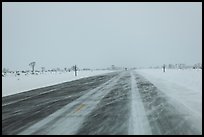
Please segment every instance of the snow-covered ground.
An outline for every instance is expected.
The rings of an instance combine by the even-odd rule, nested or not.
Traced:
[[[193,69],[180,70],[176,69],[167,69],[166,72],[162,72],[162,70],[160,69],[139,69],[135,71],[142,75],[151,82],[159,89],[163,92],[169,97],[176,102],[178,102],[185,106],[191,112],[196,116],[202,121],[202,71],[201,69],[197,70]]]
[[[78,81],[71,83],[71,88],[54,88],[55,92],[39,91],[39,95],[31,94],[26,99],[24,95],[18,96],[17,95],[17,101],[6,99],[2,104],[3,108],[3,133],[6,134],[14,133],[23,134],[41,134],[46,135],[79,134],[120,134],[141,135],[145,134],[162,135],[175,135],[202,134],[202,70],[168,70],[164,73],[159,69],[140,69],[133,71],[124,71],[117,74],[113,73],[108,75],[108,81],[104,76],[105,83],[99,84],[94,88],[90,85],[96,85],[99,79],[90,80],[86,79],[82,82]],[[55,78],[59,75],[69,74],[66,73],[62,74],[47,74],[47,79]],[[88,87],[85,91],[78,86],[78,85],[82,83]],[[20,123],[19,115],[24,119],[28,119],[25,124]],[[54,109],[50,115],[42,116],[49,110]],[[35,123],[28,127],[26,126],[31,123]],[[68,103],[63,103],[67,99]],[[23,127],[25,129],[20,132],[20,131]],[[58,107],[62,105],[64,106],[62,108]],[[35,114],[36,110],[41,110],[36,113]],[[47,96],[43,96],[45,92]],[[29,107],[31,103],[33,107]],[[53,93],[60,93],[58,94],[51,94]],[[105,73],[104,71],[99,74]]]
[[[18,76],[16,76],[13,74],[8,74],[4,77],[2,77],[2,97],[26,91],[33,89],[44,87],[52,85],[75,80],[82,78],[98,75],[106,73],[112,72],[114,71],[106,70],[99,70],[95,71],[78,71],[77,74],[79,75],[75,76],[73,71],[71,72],[46,72],[42,74],[34,75],[28,75],[22,74]]]

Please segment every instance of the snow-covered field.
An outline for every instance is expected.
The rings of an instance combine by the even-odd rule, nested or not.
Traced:
[[[36,75],[27,75],[21,74],[20,76],[16,76],[13,74],[8,74],[4,77],[2,77],[2,97],[26,91],[33,89],[44,87],[52,85],[75,80],[82,78],[98,75],[106,73],[113,72],[109,70],[98,70],[96,71],[78,71],[77,74],[79,75],[75,76],[73,71],[71,72],[47,72],[42,74]]]
[[[182,70],[174,69],[167,69],[166,72],[162,72],[162,70],[160,69],[140,69],[142,70],[137,70],[135,71],[142,75],[151,82],[159,89],[163,92],[174,101],[180,103],[188,108],[190,112],[193,112],[202,122],[202,71],[201,69],[197,70],[191,69]]]

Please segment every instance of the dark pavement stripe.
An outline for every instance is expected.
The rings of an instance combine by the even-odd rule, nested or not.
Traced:
[[[30,91],[2,98],[3,100],[2,105],[6,103],[8,104],[10,102],[16,100],[20,100],[15,103],[11,103],[10,105],[2,106],[2,134],[16,134],[20,132],[24,129],[30,126],[44,118],[53,113],[64,106],[69,103],[86,93],[86,91],[94,88],[104,83],[108,80],[117,75],[117,73],[110,73],[110,74],[91,77],[78,80],[61,84],[54,86],[49,87]],[[42,94],[43,93],[44,92],[48,89],[50,90],[51,88],[55,88],[54,89],[58,88],[59,89],[55,91]],[[30,97],[29,99],[23,100],[26,96],[26,98]],[[41,95],[38,96],[37,94],[41,94]]]

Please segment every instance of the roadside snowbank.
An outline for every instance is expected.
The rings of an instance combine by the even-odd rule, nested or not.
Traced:
[[[167,95],[171,99],[177,101],[185,106],[192,112],[196,115],[201,118],[201,122],[202,120],[202,70],[198,70],[188,69],[185,70],[167,69],[165,73],[160,69],[140,69],[142,70],[137,70],[135,71],[142,75],[151,82],[159,89]]]
[[[61,72],[51,73],[49,72],[37,75],[24,75],[22,74],[18,76],[12,75],[8,75],[4,77],[2,77],[2,97],[26,91],[33,89],[49,86],[65,82],[76,80],[82,78],[98,75],[106,73],[112,72],[114,71],[106,70],[100,70],[96,71],[78,71],[78,76],[74,77],[74,72]]]

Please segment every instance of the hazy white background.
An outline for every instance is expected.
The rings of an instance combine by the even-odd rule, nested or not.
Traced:
[[[105,68],[113,64],[117,66],[134,67],[169,64],[170,63],[181,63],[192,64],[202,62],[202,3],[194,3],[190,2],[186,3],[136,3],[88,3],[21,3],[7,3],[3,2],[2,12],[2,35],[3,39],[2,46],[2,68],[5,67],[11,70],[20,69],[31,69],[28,65],[31,61],[36,61],[36,67],[37,69],[43,66],[47,68],[65,67],[69,67],[76,64],[81,68],[85,67],[98,68]]]

